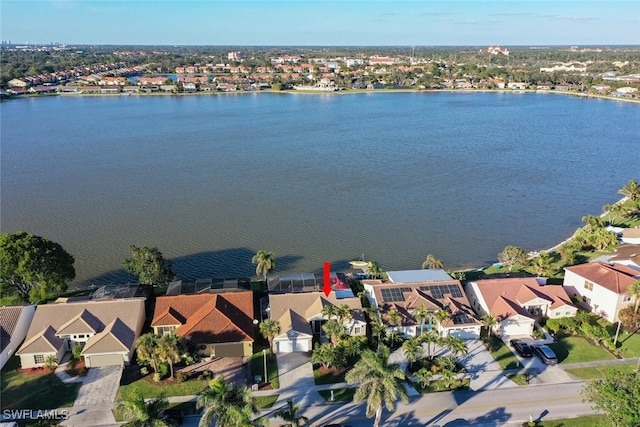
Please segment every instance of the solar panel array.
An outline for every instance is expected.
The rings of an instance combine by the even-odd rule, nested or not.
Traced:
[[[473,319],[469,317],[466,313],[458,312],[460,313],[455,314],[452,319],[454,324],[465,324],[474,323]]]
[[[399,288],[381,289],[382,299],[386,302],[396,302],[405,301],[404,297],[403,292],[410,292],[412,288],[405,287],[401,287],[403,288]]]
[[[449,284],[447,285],[434,285],[424,286],[420,287],[420,290],[425,291],[429,291],[434,298],[438,299],[442,299],[445,294],[449,294],[455,298],[459,298],[464,297],[460,290],[460,289],[457,285]]]

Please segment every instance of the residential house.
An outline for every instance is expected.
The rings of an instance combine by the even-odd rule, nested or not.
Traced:
[[[387,271],[388,279],[384,280],[364,280],[363,284],[372,306],[379,309],[383,320],[389,325],[387,331],[401,332],[405,336],[415,337],[424,331],[425,325],[416,316],[416,310],[425,309],[432,313],[443,311],[449,314],[448,318],[440,322],[433,320],[426,325],[427,329],[434,327],[441,336],[453,335],[465,339],[477,339],[480,335],[481,323],[476,317],[463,290],[461,283],[448,275],[444,270],[434,269],[426,270]],[[400,324],[390,324],[389,313],[394,309],[398,311],[400,318]]]
[[[351,319],[344,321],[345,332],[351,336],[361,336],[366,335],[366,324],[360,299],[352,295],[343,297],[341,293],[333,291],[327,296],[322,292],[312,292],[277,294],[270,294],[268,298],[268,306],[266,310],[271,319],[277,321],[280,326],[280,334],[273,339],[274,353],[306,352],[312,350],[312,343],[314,336],[321,341],[325,336],[322,326],[329,320],[323,313],[323,308],[330,305],[337,307],[347,305],[351,311]]]
[[[626,243],[615,247],[613,256],[608,258],[608,262],[611,263],[621,264],[634,269],[640,271],[640,244],[628,244]]]
[[[480,317],[490,313],[500,322],[495,329],[500,336],[532,335],[535,322],[544,317],[552,318],[569,317],[575,316],[577,309],[572,303],[570,298],[563,287],[558,285],[546,285],[546,278],[509,278],[481,280],[467,283],[465,289],[472,306]]]
[[[26,306],[10,306],[0,307],[0,370],[15,352],[19,345],[23,342],[34,315],[36,306],[34,305]]]
[[[623,243],[636,244],[640,244],[640,228],[623,228],[622,231],[620,239]]]
[[[565,269],[565,275],[563,285],[569,295],[582,297],[582,305],[587,309],[611,322],[618,322],[618,311],[635,302],[635,298],[628,295],[630,286],[640,279],[640,272],[627,266],[619,264],[610,264],[602,262],[594,262],[567,267]]]
[[[199,353],[211,357],[240,357],[253,355],[254,330],[253,325],[254,314],[253,307],[253,294],[250,290],[249,291],[227,292],[161,296],[156,299],[156,305],[151,325],[155,334],[160,335],[174,333],[182,337],[186,337],[198,346]]]
[[[145,298],[130,298],[99,301],[81,301],[54,303],[38,306],[28,331],[25,341],[17,352],[20,357],[22,367],[26,368],[42,366],[50,355],[55,356],[56,361],[60,363],[65,353],[78,345],[83,346],[82,354],[88,367],[119,365],[128,365],[131,360],[136,340],[139,336],[145,320]]]

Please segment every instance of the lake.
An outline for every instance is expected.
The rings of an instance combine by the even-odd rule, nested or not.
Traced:
[[[479,267],[495,261],[503,247],[510,244],[529,250],[545,249],[570,236],[586,214],[600,214],[602,205],[619,200],[618,190],[632,178],[640,179],[640,104],[548,94],[500,93],[370,93],[335,95],[272,94],[256,93],[213,96],[61,96],[12,100],[1,105],[1,232],[28,231],[58,242],[75,257],[77,277],[72,286],[128,281],[121,267],[131,245],[158,247],[183,279],[255,274],[250,259],[258,249],[274,251],[279,272],[321,272],[324,261],[332,262],[336,269],[348,269],[348,261],[363,256],[389,270],[418,268],[429,252],[443,260],[446,268]]]

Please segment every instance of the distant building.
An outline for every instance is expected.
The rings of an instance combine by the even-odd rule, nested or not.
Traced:
[[[489,46],[488,48],[482,49],[481,48],[480,53],[488,53],[493,55],[497,55],[501,54],[506,56],[510,55],[508,49],[500,47],[501,46],[495,45],[497,46]]]

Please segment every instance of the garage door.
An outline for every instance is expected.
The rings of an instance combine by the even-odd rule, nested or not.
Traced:
[[[279,341],[277,345],[277,349],[278,353],[303,352],[310,351],[310,339],[293,339],[286,341]]]
[[[89,367],[119,366],[123,363],[123,356],[120,354],[108,354],[104,355],[85,355],[85,360],[88,368]]]
[[[215,357],[244,357],[244,351],[243,353],[244,348],[242,343],[237,344],[229,345],[218,345],[214,346]]]
[[[532,325],[531,321],[528,322],[523,320],[518,321],[514,319],[510,319],[510,322],[502,322],[502,334],[504,335],[513,336],[526,335],[530,334]]]
[[[461,339],[479,339],[479,335],[477,329],[475,328],[466,328],[464,329],[458,329],[450,331],[450,335]]]

